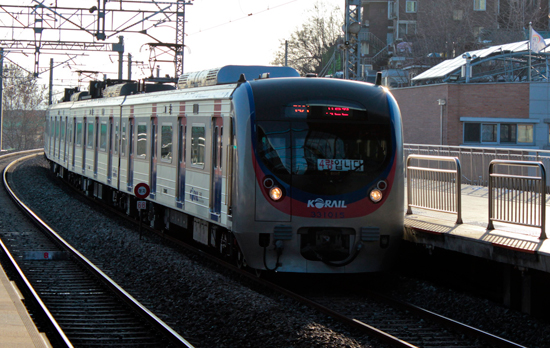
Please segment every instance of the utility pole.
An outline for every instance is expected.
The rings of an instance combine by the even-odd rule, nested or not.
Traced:
[[[131,70],[132,60],[132,56],[129,52],[128,54],[128,74],[127,79],[130,80],[131,80],[132,71]]]
[[[53,69],[54,61],[52,57],[50,60],[50,71],[49,90],[49,94],[48,105],[52,105],[53,85]]]
[[[191,1],[182,0],[178,0],[177,5],[176,33],[175,52],[175,77],[176,79],[183,75],[184,69],[184,54],[185,20],[185,5],[192,5]]]
[[[361,29],[361,0],[346,0],[345,17],[345,39],[344,48],[345,52],[344,73],[344,79],[359,80],[361,79],[360,68],[361,68],[360,59],[360,43],[358,35]]]
[[[124,45],[124,38],[123,36],[119,36],[119,43],[117,44],[113,44],[112,46],[112,50],[118,52],[119,56],[118,67],[118,80],[122,80],[123,63]]]

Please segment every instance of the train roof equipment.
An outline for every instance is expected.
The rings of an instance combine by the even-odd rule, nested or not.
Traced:
[[[232,65],[201,71],[186,73],[181,76],[178,81],[178,89],[209,86],[236,83],[241,80],[241,74],[249,78],[253,78],[265,76],[269,76],[270,78],[287,77],[300,77],[300,75],[294,68],[278,66],[254,66]]]

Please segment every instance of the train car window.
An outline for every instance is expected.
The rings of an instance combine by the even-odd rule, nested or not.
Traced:
[[[61,139],[64,139],[65,135],[65,122],[66,121],[62,120],[60,122],[60,129]]]
[[[115,155],[118,154],[119,148],[119,124],[117,121],[115,124],[114,145],[114,153]]]
[[[352,128],[347,124],[328,122],[292,122],[293,174],[333,173],[333,177],[338,172],[353,172],[357,173],[376,172],[384,163],[388,154],[389,128],[381,125],[370,125],[366,127],[358,125]]]
[[[163,162],[167,162],[171,163],[173,154],[172,147],[173,149],[173,128],[171,124],[167,125],[162,125],[161,130],[161,159]]]
[[[257,150],[259,155],[263,160],[263,161],[274,174],[279,175],[290,174],[291,170],[291,160],[290,137],[291,133],[290,122],[263,121],[258,123],[257,132],[258,142],[258,146]]]
[[[205,153],[205,134],[206,134],[204,125],[193,125],[191,130],[191,134],[192,138],[191,141],[191,165],[200,167],[204,169]]]
[[[122,123],[121,134],[121,147],[120,152],[121,150],[121,156],[125,157],[125,154],[127,146],[126,126],[126,121]]]
[[[213,166],[214,168],[218,167],[218,143],[219,145],[218,138],[218,133],[219,127],[214,127],[213,140],[213,152],[212,156],[213,162]]]
[[[78,123],[77,121],[76,132],[76,146],[78,146],[80,147],[82,143],[82,136],[83,130],[82,123],[80,120]]]
[[[221,170],[222,166],[222,162],[223,163],[222,159],[223,155],[223,127],[224,126],[220,127],[220,133],[219,150],[220,155],[219,158],[219,167]]]
[[[93,139],[94,129],[94,125],[93,120],[92,122],[88,122],[87,139],[87,147],[89,148],[93,148]]]
[[[147,148],[147,125],[144,123],[139,123],[137,129],[137,141],[136,154],[137,156],[142,158],[146,158]]]
[[[106,122],[102,122],[100,128],[100,150],[105,151],[106,151],[107,145],[107,126]]]

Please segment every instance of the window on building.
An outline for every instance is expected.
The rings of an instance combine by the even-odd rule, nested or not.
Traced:
[[[388,19],[392,19],[396,17],[395,4],[395,2],[393,1],[389,1],[388,4]]]
[[[465,143],[504,144],[502,145],[518,144],[525,145],[534,143],[534,125],[532,124],[491,123],[471,122],[464,122],[464,133],[463,138]],[[550,141],[550,131],[549,133],[549,143]]]
[[[474,0],[474,10],[477,11],[485,11],[486,9],[486,0]]]
[[[192,132],[191,137],[192,135],[191,146],[191,161],[192,165],[197,166],[204,167],[205,153],[205,126],[193,126],[191,130]]]
[[[400,21],[398,25],[399,33],[399,38],[402,38],[407,35],[412,35],[416,34],[416,21]]]
[[[517,140],[517,125],[513,124],[501,124],[500,127],[500,143],[510,143],[515,144]]]
[[[144,158],[146,157],[147,147],[147,125],[145,124],[138,124],[137,131],[138,129],[137,140],[136,155],[139,157]]]
[[[529,144],[534,142],[534,136],[533,138],[534,130],[534,126],[531,124],[527,124],[523,125],[518,125],[518,132],[517,143],[522,143]]]
[[[474,26],[473,29],[473,34],[475,38],[478,38],[481,34],[484,28],[485,27],[478,26]]]
[[[406,12],[409,13],[416,13],[417,11],[417,1],[406,1]]]
[[[161,160],[167,162],[172,162],[173,150],[172,152],[173,142],[173,129],[172,125],[162,125],[161,130]]]
[[[455,20],[459,21],[463,20],[463,10],[453,10],[453,20]]]
[[[481,125],[482,131],[481,129],[482,137],[481,141],[484,142],[493,142],[491,143],[497,142],[497,124],[483,124]]]

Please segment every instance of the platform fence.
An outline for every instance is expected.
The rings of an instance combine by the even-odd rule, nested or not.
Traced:
[[[461,178],[462,178],[460,161],[456,157],[440,156],[426,156],[413,154],[408,156],[406,161],[407,189],[407,214],[412,214],[412,207],[447,213],[452,213],[457,215],[457,224],[462,224],[461,189]],[[452,169],[442,168],[447,166],[452,167]]]
[[[542,162],[494,160],[490,162],[488,171],[489,179],[488,188],[489,198],[489,220],[487,230],[494,230],[493,221],[503,222],[532,227],[537,227],[541,229],[540,239],[547,239],[545,230],[546,216],[546,171]],[[517,167],[530,168],[535,171],[534,175],[525,176],[519,175],[500,174],[495,171],[499,167]]]
[[[411,154],[419,155],[456,157],[459,159],[462,169],[462,182],[471,185],[488,186],[489,175],[487,169],[491,161],[496,160],[517,161],[540,162],[548,169],[550,166],[550,150],[506,148],[473,147],[411,144],[404,144],[404,160]],[[498,168],[500,174],[515,175],[522,175],[526,176],[533,172],[537,168],[527,167],[504,167]],[[452,169],[452,163],[442,162],[436,164],[438,169]],[[547,177],[546,185],[548,193],[550,190],[550,178]]]

